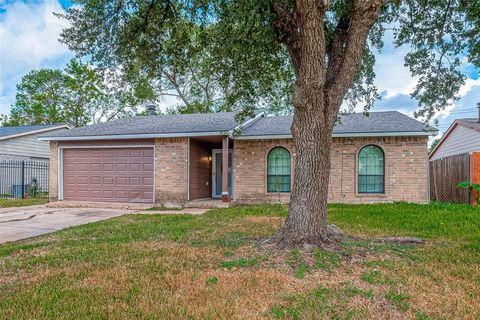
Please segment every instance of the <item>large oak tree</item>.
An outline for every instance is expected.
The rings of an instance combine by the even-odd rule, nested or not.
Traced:
[[[460,67],[465,61],[480,66],[480,3],[476,0],[227,0],[78,0],[76,5],[64,15],[72,25],[62,33],[62,40],[80,55],[87,56],[100,65],[121,65],[127,70],[138,70],[151,75],[168,69],[173,65],[187,68],[191,62],[185,55],[191,48],[192,41],[198,41],[201,57],[210,63],[208,72],[218,74],[218,84],[228,84],[231,92],[228,103],[250,113],[261,98],[268,104],[268,93],[277,91],[279,77],[287,86],[294,110],[292,133],[297,153],[294,180],[287,221],[275,240],[281,245],[320,244],[330,240],[326,220],[326,209],[330,168],[330,149],[332,141],[332,131],[342,104],[353,105],[361,102],[367,110],[378,96],[373,83],[374,48],[381,48],[385,28],[393,29],[395,45],[408,45],[410,49],[404,61],[418,82],[412,95],[419,103],[418,115],[427,120],[451,102],[464,80]],[[280,78],[278,70],[285,71]]]

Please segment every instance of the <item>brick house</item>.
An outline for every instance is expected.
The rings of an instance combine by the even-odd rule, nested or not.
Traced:
[[[50,193],[51,200],[130,202],[158,203],[168,206],[183,205],[189,201],[201,199],[220,199],[237,203],[288,202],[293,180],[296,153],[290,131],[292,116],[266,116],[262,113],[241,123],[237,122],[235,113],[139,116],[70,130],[45,136],[39,139],[50,141],[51,160]],[[342,115],[333,132],[332,167],[329,190],[329,201],[334,202],[359,203],[372,202],[407,201],[420,203],[429,201],[428,182],[428,156],[427,145],[428,135],[436,135],[436,130],[398,112],[373,112],[368,116],[357,114]]]

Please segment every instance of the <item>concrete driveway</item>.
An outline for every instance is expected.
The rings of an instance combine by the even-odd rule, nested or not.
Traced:
[[[7,208],[0,208],[0,243],[28,238],[52,232],[69,227],[107,219],[127,214],[134,212],[134,210],[122,209],[96,208],[52,208],[45,206],[31,206],[29,207]]]

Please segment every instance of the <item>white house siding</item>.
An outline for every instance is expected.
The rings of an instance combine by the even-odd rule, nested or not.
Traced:
[[[458,124],[444,141],[437,149],[430,160],[436,160],[442,158],[471,152],[480,151],[480,132],[476,130],[468,128],[462,125]]]
[[[50,157],[50,149],[48,141],[39,141],[37,137],[44,135],[60,130],[66,130],[62,128],[62,129],[53,130],[46,132],[9,138],[10,139],[0,140],[0,160],[41,160],[48,161]]]

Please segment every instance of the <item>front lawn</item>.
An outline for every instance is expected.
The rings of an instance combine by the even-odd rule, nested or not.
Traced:
[[[377,205],[330,205],[328,219],[354,237],[346,240],[335,250],[279,250],[258,245],[257,240],[274,234],[284,221],[287,209],[279,205],[251,206],[213,210],[202,216],[164,215],[131,215],[73,228],[21,242],[0,245],[0,319],[100,318],[211,319],[256,319],[260,318],[311,319],[479,319],[480,313],[480,209],[464,205],[431,204],[419,205],[398,203]],[[427,240],[424,245],[412,246],[381,242],[379,236],[419,236]]]
[[[25,206],[39,205],[44,204],[48,202],[48,198],[27,198],[25,199],[0,199],[0,208],[18,207]]]

